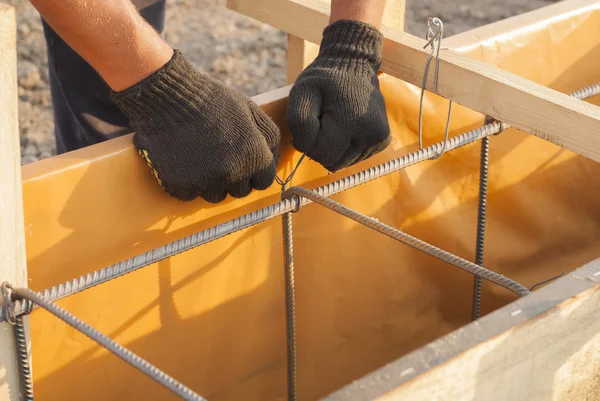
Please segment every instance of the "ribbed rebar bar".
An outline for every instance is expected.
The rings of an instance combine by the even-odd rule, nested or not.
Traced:
[[[480,168],[479,195],[478,214],[477,226],[476,253],[475,263],[480,266],[483,266],[484,247],[487,201],[487,185],[488,177],[490,137],[482,138],[481,145]],[[482,291],[482,281],[480,277],[474,276],[474,282],[472,316],[472,320],[477,320],[480,316],[481,301]]]
[[[289,197],[293,195],[308,199],[355,221],[361,224],[423,252],[480,277],[503,287],[521,296],[529,295],[530,291],[527,288],[513,280],[468,261],[394,228],[383,223],[349,208],[306,188],[298,187],[291,187],[284,195]]]
[[[277,203],[210,228],[115,264],[45,290],[43,294],[46,298],[54,301],[74,294],[162,260],[267,220],[281,215],[298,207],[293,201],[287,199]],[[328,196],[349,189],[426,160],[440,153],[444,147],[444,143],[440,142],[336,181],[315,189],[315,192],[323,196]],[[445,149],[446,152],[466,145],[510,127],[510,125],[496,121],[449,139]],[[600,82],[570,94],[574,98],[583,99],[600,94]],[[23,302],[18,302],[15,306],[15,315],[22,315],[25,311],[25,306]],[[0,316],[0,321],[5,321],[5,312],[3,307]],[[310,203],[306,198],[302,198],[302,205]]]
[[[596,83],[589,86],[576,91],[569,94],[569,96],[576,98],[581,100],[589,98],[600,94],[600,83]]]
[[[141,254],[61,284],[52,287],[42,292],[45,298],[53,301],[58,300],[124,275],[164,259],[207,243],[291,211],[299,207],[295,200],[286,199],[277,203],[239,217]],[[439,153],[443,147],[443,143],[437,143],[430,146],[325,185],[314,190],[325,197],[357,186],[421,162]],[[494,122],[449,139],[447,144],[446,151],[458,148],[500,131],[502,123]],[[25,306],[23,302],[17,302],[15,306],[15,315],[22,315],[25,311]],[[0,321],[4,321],[4,307],[0,316]],[[302,204],[311,203],[303,197]]]
[[[41,294],[26,288],[13,289],[13,298],[27,300],[43,308],[74,328],[110,351],[118,357],[168,389],[183,399],[189,401],[207,401],[184,385],[129,350],[85,323],[73,315],[47,299]]]
[[[24,401],[34,401],[33,385],[32,378],[31,369],[29,361],[29,355],[27,343],[26,331],[24,325],[24,316],[16,317],[14,329],[15,329],[15,337],[17,346],[17,350],[21,391]]]
[[[285,261],[286,307],[287,349],[287,385],[288,401],[296,401],[296,342],[295,319],[295,282],[293,245],[292,216],[292,212],[288,212],[283,215],[283,232]]]

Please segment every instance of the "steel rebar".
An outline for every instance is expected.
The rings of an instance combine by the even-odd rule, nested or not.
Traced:
[[[299,197],[306,198],[336,212],[378,232],[446,262],[452,265],[503,287],[521,296],[529,295],[530,291],[527,288],[513,280],[445,251],[435,246],[385,224],[377,220],[367,216],[338,203],[315,192],[301,187],[292,187],[285,192],[288,197],[294,195]]]
[[[286,324],[287,334],[286,338],[287,346],[287,385],[288,401],[296,401],[296,342],[295,319],[295,278],[294,267],[293,244],[292,219],[292,212],[288,212],[283,215],[283,231],[285,264],[285,282],[286,286],[285,290],[286,302]]]
[[[299,207],[293,200],[287,199],[207,229],[138,255],[64,283],[59,284],[43,291],[43,295],[47,299],[55,301],[74,294],[132,272],[149,265],[244,229],[291,211]],[[317,188],[315,191],[324,196],[329,196],[357,186],[421,162],[439,153],[443,147],[443,143],[437,143],[430,146],[389,161]],[[446,151],[452,150],[474,142],[487,136],[495,134],[501,130],[501,123],[495,122],[456,136],[448,140]],[[25,311],[25,306],[23,302],[17,302],[15,306],[15,315],[22,315]],[[0,321],[5,320],[3,307],[0,317]],[[310,203],[310,200],[302,199],[302,205]]]
[[[123,360],[149,377],[165,387],[172,392],[187,401],[206,401],[206,400],[184,385],[129,350],[85,323],[73,315],[47,299],[41,293],[37,293],[27,288],[17,288],[13,290],[13,298],[27,300],[43,308],[74,328],[99,344]]]
[[[17,347],[17,352],[19,369],[19,373],[21,384],[21,392],[25,401],[34,401],[33,384],[30,364],[29,361],[29,352],[28,352],[26,332],[24,324],[24,317],[21,316],[16,317],[14,328],[15,330],[15,336]]]
[[[267,220],[281,215],[299,206],[287,199],[274,204],[194,234],[96,271],[45,290],[43,294],[46,298],[54,301],[71,295],[134,271],[169,257],[191,249]],[[440,154],[444,146],[444,142],[440,142],[341,179],[316,189],[315,192],[323,196],[328,196],[363,184],[375,179],[418,163]],[[458,148],[499,132],[511,126],[501,122],[496,121],[449,139],[445,148],[445,152]],[[600,94],[600,82],[570,94],[570,96],[580,99],[584,99]],[[16,315],[23,315],[26,309],[23,302],[18,302],[15,306]],[[0,314],[0,322],[5,320],[5,307]],[[302,205],[311,202],[303,198]]]
[[[483,265],[485,230],[487,206],[487,184],[488,178],[490,137],[482,138],[481,145],[480,170],[479,199],[478,208],[476,250],[476,254],[475,263],[480,266],[484,266]],[[472,315],[472,320],[477,320],[480,316],[482,289],[482,281],[480,277],[476,276],[474,280]]]

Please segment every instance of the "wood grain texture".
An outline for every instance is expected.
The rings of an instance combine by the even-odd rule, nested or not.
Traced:
[[[317,57],[319,50],[319,46],[296,36],[288,34],[287,49],[287,83],[292,84],[306,67]]]
[[[400,32],[404,32],[405,20],[405,0],[386,0],[382,25],[388,29],[393,30]]]
[[[436,93],[457,103],[495,118],[564,148],[596,161],[600,161],[600,108],[526,79],[477,60],[465,56],[450,49],[441,50],[439,82]],[[227,4],[230,8],[314,43],[320,43],[322,31],[328,22],[328,0],[230,0]],[[422,83],[425,64],[430,52],[425,49],[425,40],[406,33],[383,27],[385,38],[382,71],[419,87]],[[430,68],[427,90],[432,91],[434,69]],[[598,7],[598,2],[588,1],[585,6]]]
[[[21,184],[20,153],[18,123],[16,34],[16,22],[15,9],[0,3],[0,282],[6,281],[16,286],[27,286],[27,281],[22,195]],[[19,399],[18,388],[19,381],[13,327],[3,321],[0,325],[0,400],[15,401]],[[27,328],[28,319],[26,318],[25,323]]]
[[[394,401],[407,400],[454,401],[549,400],[558,401],[585,400],[594,401],[600,398],[600,260],[596,260],[547,286],[410,354],[395,361],[327,397],[325,401],[349,400],[353,401],[364,400]]]

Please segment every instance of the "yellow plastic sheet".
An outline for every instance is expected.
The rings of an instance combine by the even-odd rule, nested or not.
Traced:
[[[58,302],[62,306],[212,401],[285,399],[286,367],[283,248],[279,217]],[[469,322],[473,276],[359,225],[315,204],[294,215],[297,309],[298,399],[313,400],[436,338]],[[214,206],[198,201],[183,204],[162,194],[131,145],[131,137],[125,137],[23,167],[23,184],[30,287],[40,290],[116,262],[277,201],[280,195],[279,187]],[[488,211],[484,265],[529,286],[599,257],[600,234],[599,165],[513,128],[491,139]],[[480,144],[476,143],[332,197],[337,201],[467,259],[474,260]],[[558,6],[447,39],[444,45],[566,93],[599,81],[600,11],[593,5],[564,13]],[[35,310],[31,317],[34,384],[37,400],[175,400],[169,392],[43,310]],[[382,74],[381,81],[395,140],[383,154],[350,169],[331,175],[310,160],[303,163],[293,183],[311,188],[417,149],[417,121],[420,89]],[[448,101],[427,94],[424,106],[424,142],[442,141]],[[451,136],[482,125],[482,115],[456,106],[452,117]],[[485,283],[482,310],[487,313],[516,299],[513,293]],[[279,176],[289,174],[299,155],[284,144]],[[264,107],[281,125],[284,121],[285,99],[265,103]]]

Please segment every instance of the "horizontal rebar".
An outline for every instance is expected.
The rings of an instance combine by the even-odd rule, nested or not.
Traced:
[[[54,301],[71,295],[132,272],[149,265],[244,229],[296,209],[302,205],[296,204],[296,200],[286,199],[274,204],[170,243],[72,280],[49,288],[42,293],[45,298]],[[428,159],[440,153],[444,145],[443,141],[333,182],[313,190],[320,195],[327,196],[350,189],[386,175],[403,169]],[[448,140],[445,152],[458,148],[499,132],[510,126],[497,120],[481,127],[456,136]],[[600,82],[572,93],[570,96],[580,99],[584,99],[600,94]],[[26,307],[23,302],[18,302],[15,306],[15,312],[18,317],[26,312]],[[312,202],[306,198],[302,198],[301,203],[304,205]],[[4,313],[4,307],[0,314],[0,322],[5,320]]]
[[[513,280],[450,253],[381,222],[373,218],[351,209],[333,200],[320,195],[317,193],[308,189],[300,187],[292,187],[283,195],[287,197],[295,196],[306,198],[325,207],[387,236],[466,271],[476,276],[489,281],[505,288],[521,296],[529,295],[530,291],[526,287]]]
[[[54,301],[58,300],[132,272],[149,265],[236,232],[297,209],[299,206],[295,199],[286,199],[279,202],[186,237],[101,269],[47,289],[42,293],[45,298]],[[430,146],[325,185],[316,189],[317,193],[327,196],[349,189],[423,161],[438,153],[442,149],[443,143],[437,143]],[[449,139],[446,151],[458,148],[500,131],[501,122],[494,122]],[[23,315],[26,308],[22,301],[15,304],[15,312],[17,316]],[[2,310],[0,321],[4,321],[4,310]],[[311,203],[303,197],[302,204]]]

